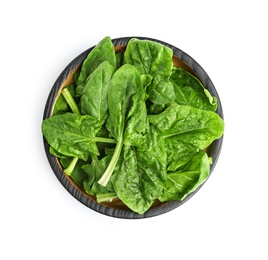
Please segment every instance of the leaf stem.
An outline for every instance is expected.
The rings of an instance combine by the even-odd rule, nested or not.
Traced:
[[[76,157],[74,157],[71,162],[69,166],[63,171],[69,176],[70,176],[75,167],[78,160],[78,158]]]
[[[62,90],[62,94],[66,101],[70,107],[73,113],[80,115],[81,114],[77,105],[67,87]],[[76,157],[74,157],[71,162],[70,165],[63,171],[69,176],[70,176],[74,169],[78,160],[78,158]]]
[[[117,194],[116,193],[112,193],[110,192],[108,193],[98,194],[96,195],[97,201],[98,203],[105,202],[113,202],[111,201],[115,198],[117,198]]]
[[[101,137],[94,137],[94,141],[97,142],[108,143],[115,144],[118,142],[114,139]]]
[[[106,170],[99,181],[97,182],[101,185],[105,187],[109,181],[115,168],[117,163],[119,159],[123,144],[123,137],[121,136],[115,148],[114,153],[110,162]]]
[[[73,113],[80,115],[81,114],[78,107],[71,94],[67,88],[65,88],[62,90],[62,94],[66,101],[70,107]]]

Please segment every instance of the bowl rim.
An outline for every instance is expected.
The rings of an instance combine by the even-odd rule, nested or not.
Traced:
[[[197,193],[206,182],[211,175],[217,163],[221,151],[223,140],[223,134],[221,137],[213,142],[212,156],[213,162],[210,168],[210,172],[209,176],[204,183],[199,186],[195,191],[190,194],[182,201],[172,201],[164,203],[159,206],[151,208],[143,214],[139,214],[129,210],[112,208],[106,205],[100,204],[86,196],[79,190],[76,187],[67,177],[63,172],[61,167],[59,165],[57,158],[50,154],[49,149],[49,145],[43,136],[43,142],[47,158],[52,169],[57,178],[67,191],[80,202],[91,209],[97,212],[111,217],[129,219],[139,219],[157,216],[168,212],[182,205]],[[170,44],[163,41],[147,37],[133,36],[129,37],[122,37],[111,39],[115,47],[125,45],[133,38],[136,38],[142,40],[148,40],[156,42],[166,46],[172,49],[174,55],[189,66],[193,72],[197,74],[199,79],[212,95],[217,98],[218,106],[216,112],[223,120],[224,118],[222,105],[216,89],[210,78],[203,68],[190,56],[180,49]],[[96,44],[80,54],[70,62],[60,74],[56,80],[49,93],[45,106],[43,116],[43,120],[51,116],[53,111],[55,101],[62,86],[69,74],[79,67],[87,56],[94,48]]]

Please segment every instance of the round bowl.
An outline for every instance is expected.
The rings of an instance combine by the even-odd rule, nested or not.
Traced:
[[[50,154],[49,149],[49,145],[44,138],[44,146],[47,157],[53,171],[60,182],[71,195],[83,204],[93,210],[102,214],[112,217],[128,219],[136,219],[152,217],[166,213],[178,207],[187,201],[198,192],[198,191],[204,184],[200,185],[195,191],[190,194],[182,201],[172,201],[163,203],[156,201],[148,211],[143,214],[137,214],[129,209],[119,200],[115,200],[111,203],[97,203],[95,197],[89,195],[68,176],[64,172],[57,158]],[[124,50],[129,40],[132,38],[144,39],[154,41],[169,47],[173,50],[173,64],[177,67],[181,67],[199,79],[212,95],[216,97],[218,101],[218,107],[216,113],[223,119],[223,111],[219,96],[210,78],[201,66],[191,57],[180,49],[162,41],[145,37],[123,37],[114,39],[112,41],[115,47],[115,51]],[[93,46],[82,53],[69,63],[59,76],[53,86],[49,94],[44,111],[43,120],[51,116],[53,112],[54,104],[63,87],[73,82],[73,75],[78,70],[89,53],[95,46]],[[223,140],[223,136],[215,141],[208,147],[207,154],[212,157],[213,161],[210,167],[210,176],[217,162],[221,149]]]

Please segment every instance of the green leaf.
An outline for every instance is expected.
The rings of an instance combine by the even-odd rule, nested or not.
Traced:
[[[142,74],[141,76],[141,80],[144,88],[146,89],[152,82],[153,78],[150,74]]]
[[[137,68],[141,75],[148,74],[152,75],[152,80],[151,84],[147,86],[146,90],[149,96],[150,100],[156,104],[166,104],[171,102],[175,99],[175,95],[173,85],[169,80],[172,70],[173,64],[172,59],[173,53],[171,49],[163,45],[153,41],[147,40],[141,40],[133,38],[128,43],[124,56],[124,64],[131,64]]]
[[[163,184],[166,180],[167,158],[167,154],[165,148],[165,140],[160,135],[159,137],[153,126],[144,136],[145,143],[138,147],[128,146],[124,145],[123,149],[113,175],[112,180],[113,186],[119,198],[130,208],[134,211],[143,214],[152,204],[162,192]]]
[[[151,179],[154,179],[154,182],[159,184],[161,186],[162,181],[166,181],[167,161],[167,151],[164,137],[160,136],[153,125],[148,130],[143,136],[143,140],[140,144],[135,150],[136,154],[136,158],[141,166],[140,167],[149,175]]]
[[[101,127],[100,122],[95,118],[91,116],[87,115],[79,115],[72,113],[65,113],[67,114],[57,115],[53,116],[44,120],[42,124],[42,131],[48,143],[56,150],[60,153],[67,156],[80,158],[85,161],[87,160],[90,153],[97,154],[98,156],[99,152],[95,142],[101,141],[110,142],[115,142],[111,139],[96,137],[97,133]]]
[[[144,131],[148,126],[147,115],[145,103],[146,94],[142,84],[140,75],[138,71],[133,66],[126,64],[116,71],[113,76],[111,82],[108,92],[108,100],[109,114],[106,125],[112,136],[118,141],[124,135],[124,143],[130,144],[134,137]]]
[[[167,138],[174,136],[179,140],[186,142],[200,149],[204,149],[208,147],[213,141],[221,137],[223,133],[224,129],[224,123],[220,116],[214,112],[195,108],[193,107],[181,105],[173,105],[165,109],[161,114],[148,116],[150,123],[156,126],[161,135],[165,136]]]
[[[106,169],[110,161],[112,156],[108,155],[100,160],[96,156],[92,156],[92,163],[83,165],[82,168],[87,175],[87,179],[83,182],[83,186],[85,190],[88,194],[94,195],[99,194],[110,192],[114,192],[113,186],[112,186],[110,182],[106,187],[104,187],[96,182],[101,178],[101,177],[103,173]]]
[[[149,74],[153,76],[157,75],[160,73],[167,76],[171,75],[171,70],[173,65],[172,60],[173,53],[171,49],[159,43],[153,41],[147,40],[140,40],[133,37],[128,43],[126,50],[124,54],[124,63],[130,64],[134,65],[141,74]]]
[[[148,125],[146,108],[145,103],[145,91],[142,84],[140,74],[134,66],[126,64],[116,71],[113,76],[111,82],[108,92],[108,101],[109,115],[107,120],[106,127],[109,131],[112,137],[113,137],[118,141],[115,148],[115,152],[107,169],[99,181],[100,184],[105,186],[109,180],[116,165],[120,155],[123,144],[132,145],[139,145],[141,133],[147,129]]]
[[[173,172],[167,174],[167,180],[164,185],[164,192],[159,196],[159,200],[163,202],[173,200],[183,200],[188,195],[196,190],[199,186],[205,182],[209,175],[210,171],[209,161],[208,157],[206,153],[201,151],[195,155],[192,159],[184,168],[179,171]]]
[[[175,171],[180,167],[181,167],[190,161],[195,154],[199,151],[199,148],[191,144],[189,144],[187,139],[183,140],[176,137],[178,136],[174,136],[169,138],[165,138],[165,148],[167,152],[167,157],[168,161],[167,162],[167,170],[170,171]]]
[[[114,175],[112,177],[112,181],[113,185],[118,197],[132,210],[137,213],[142,214],[148,210],[151,206],[155,200],[161,193],[163,189],[162,184],[162,175],[159,170],[155,159],[151,158],[148,162],[149,153],[147,156],[145,151],[139,153],[135,148],[128,146],[124,146],[120,158],[116,167]],[[144,161],[146,164],[144,165]]]
[[[150,101],[148,101],[147,104],[147,111],[148,115],[156,115],[161,113],[165,110],[166,106],[167,105],[159,105],[155,104]]]
[[[117,63],[113,44],[110,37],[106,36],[108,37],[103,38],[88,55],[84,62],[83,62],[79,76],[77,79],[77,95],[81,94],[85,84],[88,77],[103,61],[108,61],[115,69]]]
[[[81,113],[84,114],[90,115],[94,117],[99,120],[103,124],[107,118],[108,112],[108,103],[107,99],[108,95],[108,87],[110,83],[111,78],[114,72],[114,67],[110,65],[109,61],[104,61],[94,70],[85,84],[81,98]]]
[[[188,105],[193,107],[211,111],[216,111],[217,106],[217,102],[216,98],[211,96],[211,94],[206,90],[201,82],[195,77],[191,74],[184,70],[183,69],[174,67],[171,75],[170,79],[173,84],[176,97],[176,102],[181,105]]]
[[[56,150],[52,147],[50,145],[49,150],[50,154],[58,158],[66,158],[67,156],[62,154]]]

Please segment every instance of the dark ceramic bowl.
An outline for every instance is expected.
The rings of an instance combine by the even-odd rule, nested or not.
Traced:
[[[97,203],[95,197],[89,195],[68,176],[64,172],[58,160],[49,153],[49,145],[44,138],[44,145],[48,160],[57,178],[69,193],[84,205],[98,212],[112,217],[130,219],[135,219],[153,217],[170,211],[178,207],[194,196],[204,184],[199,186],[197,190],[188,195],[183,201],[174,201],[162,203],[157,200],[148,211],[141,215],[129,210],[120,200],[116,200],[111,203]],[[157,42],[167,46],[173,50],[173,62],[175,66],[180,67],[186,70],[190,73],[199,78],[200,80],[213,96],[217,97],[218,103],[218,107],[216,112],[223,118],[223,111],[219,96],[212,82],[207,74],[197,62],[183,51],[171,45],[161,41],[149,38],[139,37],[124,37],[120,38],[114,39],[112,41],[115,47],[115,51],[123,50],[131,38],[145,39]],[[53,111],[55,101],[63,87],[73,82],[73,74],[78,70],[89,53],[95,46],[93,46],[76,57],[62,72],[54,84],[49,94],[45,108],[43,119],[45,119],[51,116]],[[223,140],[223,135],[221,138],[213,142],[208,149],[208,153],[213,159],[213,164],[211,165],[210,174],[211,174],[217,162],[220,152]]]

